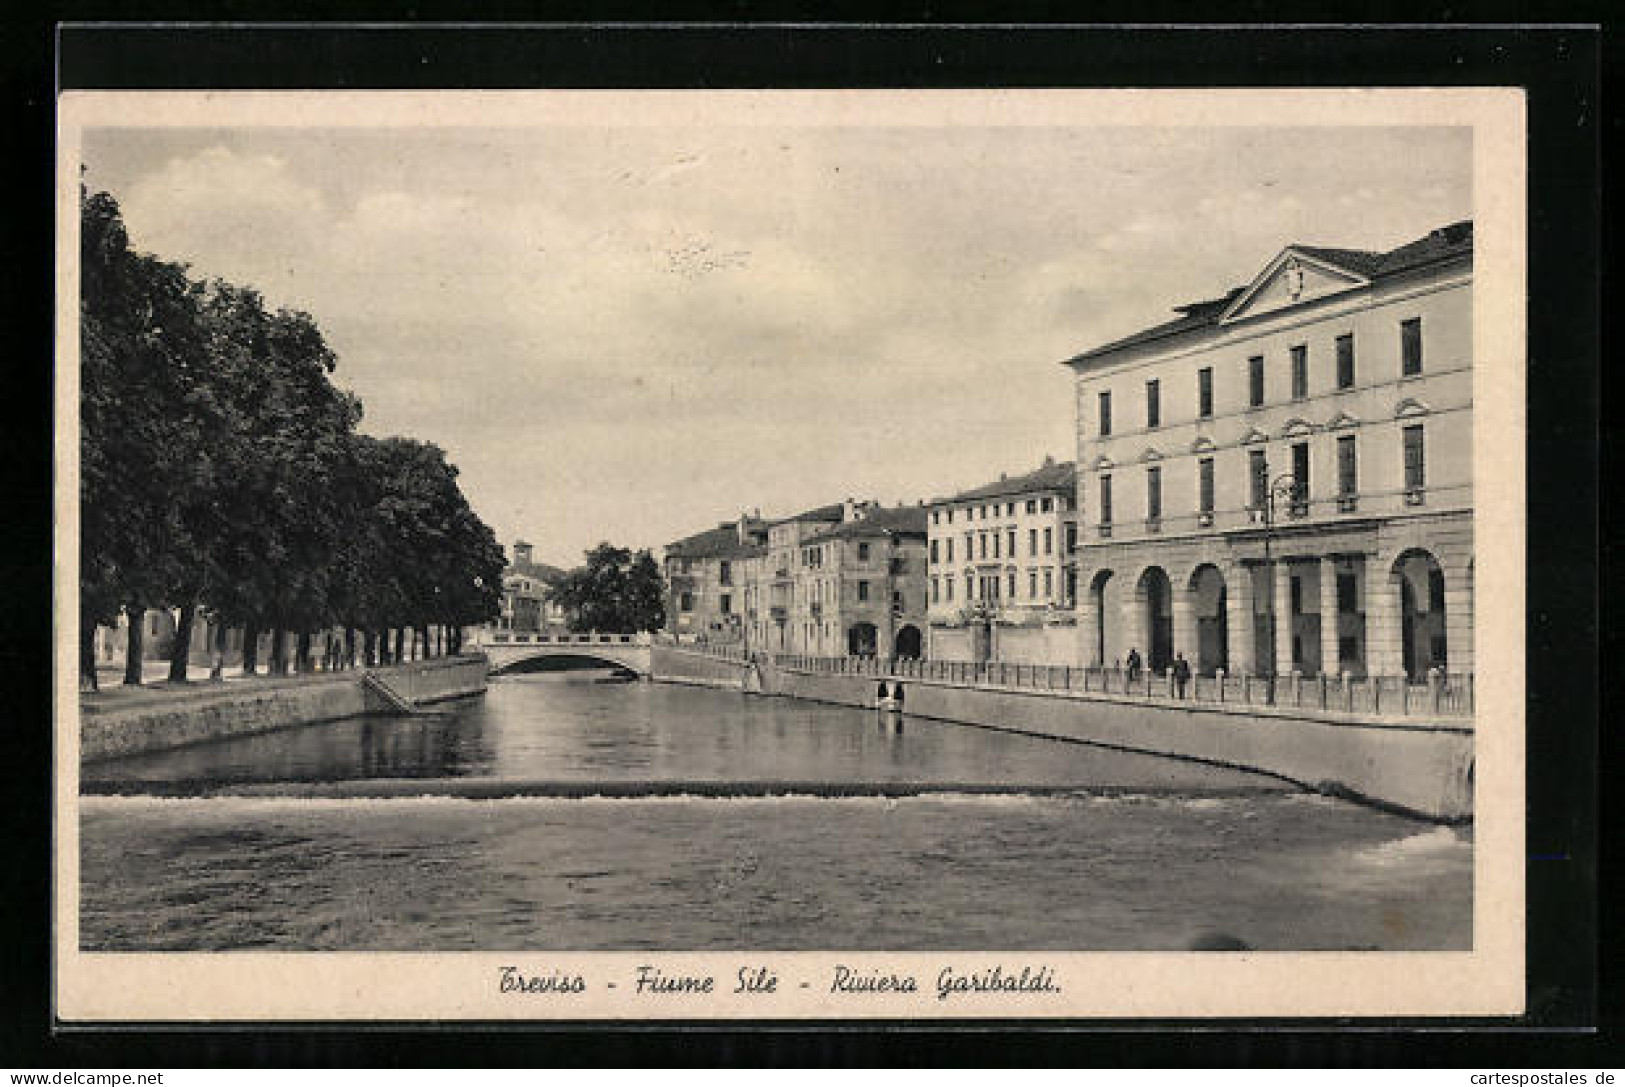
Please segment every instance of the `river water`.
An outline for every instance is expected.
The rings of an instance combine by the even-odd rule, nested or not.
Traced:
[[[1471,832],[1434,826],[1300,792],[1275,779],[1242,771],[914,718],[892,723],[868,711],[688,687],[606,683],[586,672],[495,679],[487,693],[427,716],[349,720],[85,765],[81,779],[81,945],[88,950],[815,950],[1177,950],[1218,931],[1261,949],[1471,948]]]

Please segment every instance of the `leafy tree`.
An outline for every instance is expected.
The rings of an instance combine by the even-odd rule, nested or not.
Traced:
[[[658,628],[664,621],[664,585],[658,568],[648,551],[633,552],[604,542],[587,552],[585,565],[569,572],[554,589],[553,599],[568,612],[571,629],[579,631],[594,630],[615,633],[631,633]]]

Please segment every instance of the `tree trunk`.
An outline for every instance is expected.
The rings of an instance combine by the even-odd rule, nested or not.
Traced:
[[[362,632],[362,653],[361,662],[363,667],[372,667],[375,644],[375,632],[370,628],[365,628]]]
[[[243,633],[242,662],[242,676],[252,676],[256,674],[258,659],[258,647],[260,635],[260,628],[252,622],[244,624]]]
[[[141,685],[144,642],[144,621],[145,609],[135,605],[130,605],[125,608],[128,622],[125,672],[123,680],[124,685]]]
[[[210,681],[223,681],[223,672],[224,660],[229,634],[229,626],[222,620],[217,620],[213,639],[210,674]]]
[[[353,669],[355,664],[356,652],[356,633],[354,627],[346,627],[344,633],[345,639],[343,667]]]
[[[376,654],[376,665],[381,666],[386,666],[390,663],[389,656],[389,632],[387,628],[383,628],[377,633]]]
[[[82,615],[80,627],[80,674],[82,690],[97,691],[99,687],[96,669],[96,640],[97,626],[93,619]]]
[[[270,674],[274,676],[281,677],[287,675],[286,638],[286,632],[279,623],[273,630],[272,635]]]
[[[449,642],[450,640],[449,652],[455,655],[461,654],[462,650],[462,630],[460,626],[452,626],[449,630]]]
[[[430,635],[429,626],[425,624],[418,628],[419,639],[423,648],[422,655],[422,659],[429,659],[433,656]]]
[[[311,636],[309,632],[301,630],[298,635],[296,654],[297,670],[301,675],[311,670],[310,652],[311,648]]]
[[[189,662],[192,630],[196,614],[196,604],[188,603],[181,606],[174,639],[171,649],[168,679],[170,683],[187,683],[187,673]]]
[[[398,626],[395,630],[394,653],[394,659],[396,663],[403,663],[406,659],[405,652],[406,648],[405,643],[405,628]]]

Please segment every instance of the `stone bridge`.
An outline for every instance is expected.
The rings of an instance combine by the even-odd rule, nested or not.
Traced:
[[[648,634],[607,634],[596,632],[538,632],[481,630],[466,648],[485,653],[489,661],[489,673],[495,675],[508,671],[525,662],[547,659],[579,659],[597,661],[624,668],[646,677],[651,671],[651,640]]]

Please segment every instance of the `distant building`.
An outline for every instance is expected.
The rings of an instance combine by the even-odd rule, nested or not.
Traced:
[[[755,512],[665,546],[663,560],[667,591],[665,632],[681,641],[701,639],[714,642],[737,642],[743,640],[744,594],[743,562],[761,551],[767,539],[767,526]]]
[[[1070,659],[1076,572],[1072,553],[1078,535],[1076,464],[1048,459],[1038,470],[999,479],[929,504],[929,590],[930,653],[935,659],[1051,662]]]
[[[513,546],[513,557],[503,574],[503,590],[499,614],[494,630],[517,632],[536,632],[567,629],[569,616],[551,599],[552,591],[567,573],[560,568],[535,561],[533,545],[520,539]]]
[[[1200,672],[1407,674],[1416,682],[1434,667],[1465,673],[1473,668],[1472,223],[1463,221],[1386,252],[1289,245],[1247,284],[1215,299],[1178,307],[1178,318],[1069,359],[1076,376],[1079,494],[1090,512],[1078,556],[1081,658],[1084,663],[1119,663],[1133,647],[1159,672],[1179,652]]]
[[[788,651],[830,656],[845,655],[918,658],[924,655],[924,631],[927,609],[927,514],[923,506],[885,507],[847,503],[841,507],[843,521],[804,538],[797,548],[792,603],[793,615],[780,631],[788,634]]]

